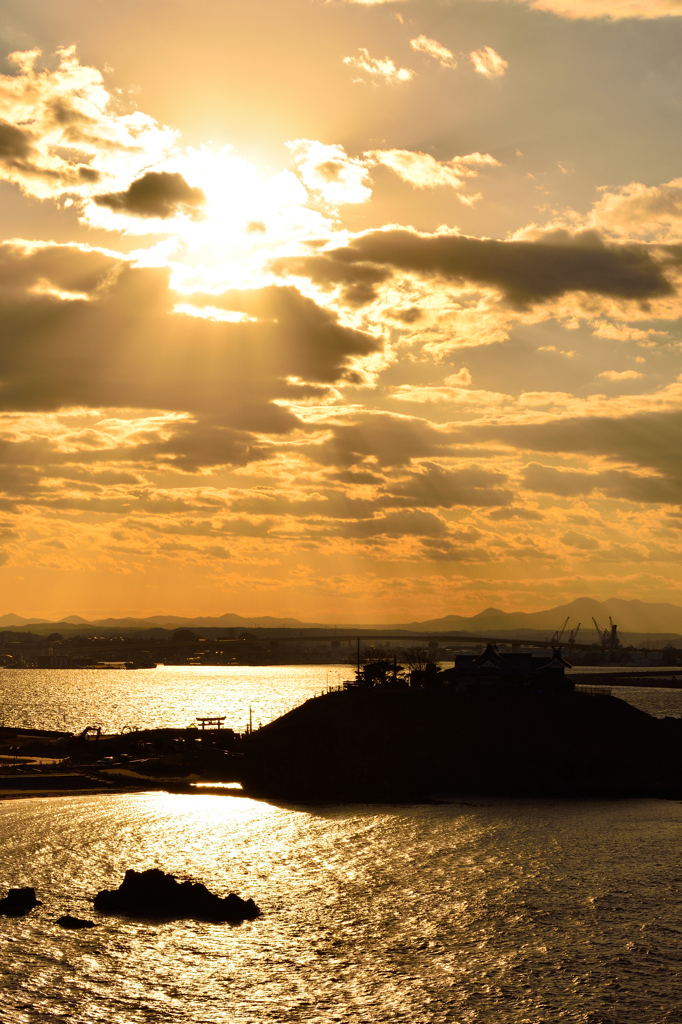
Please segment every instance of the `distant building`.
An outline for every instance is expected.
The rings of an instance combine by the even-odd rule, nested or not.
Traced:
[[[73,658],[67,654],[42,654],[37,656],[36,663],[38,668],[73,668],[75,665]]]
[[[454,685],[463,690],[473,687],[520,688],[535,691],[571,692],[574,688],[573,680],[565,676],[565,669],[572,667],[561,655],[558,649],[553,650],[551,657],[526,653],[500,653],[490,643],[480,656],[457,654],[454,668],[438,673],[438,682]]]

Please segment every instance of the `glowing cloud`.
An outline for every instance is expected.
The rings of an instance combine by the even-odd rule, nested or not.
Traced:
[[[612,191],[607,189],[592,210],[590,221],[594,226],[621,237],[648,238],[654,240],[674,241],[682,237],[682,177],[660,185],[648,186],[636,181]]]
[[[410,41],[410,45],[415,51],[423,53],[436,60],[444,67],[452,68],[456,67],[457,62],[452,52],[440,43],[423,35],[421,35]]]
[[[484,47],[484,48],[471,52],[469,56],[471,62],[477,72],[488,77],[498,77],[504,75],[508,66],[508,62],[503,59],[496,51],[489,46]]]
[[[360,55],[356,57],[346,57],[342,59],[344,63],[366,73],[375,79],[379,79],[389,84],[408,81],[415,75],[412,70],[404,68],[398,68],[390,58],[380,59],[372,58],[366,48],[360,48]]]
[[[500,163],[488,154],[475,153],[443,162],[437,160],[429,154],[404,150],[369,151],[365,156],[375,162],[389,168],[403,180],[418,188],[431,188],[439,186],[447,186],[457,189],[462,188],[467,179],[476,177],[482,167],[499,167]]]
[[[60,59],[56,71],[36,70],[40,50],[11,54],[10,58],[18,69],[17,75],[0,75],[0,177],[20,185],[24,193],[43,199],[65,194],[84,197],[102,189],[102,184],[116,179],[129,180],[167,156],[176,144],[177,132],[158,125],[154,119],[139,112],[125,114],[117,111],[114,100],[104,87],[100,71],[79,64],[74,47],[57,50]]]
[[[371,196],[371,190],[365,183],[368,176],[368,169],[365,162],[349,157],[340,145],[325,145],[316,141],[303,139],[293,141],[288,144],[298,168],[302,180],[308,189],[318,192],[325,201],[334,205],[349,203],[365,203]]]
[[[664,17],[682,16],[682,0],[517,0],[521,3],[526,3],[534,9],[553,13],[570,19],[585,19],[608,18],[613,20],[628,19],[652,19]]]
[[[598,376],[614,382],[640,378],[644,375],[634,370],[619,371],[609,370],[601,372]]]

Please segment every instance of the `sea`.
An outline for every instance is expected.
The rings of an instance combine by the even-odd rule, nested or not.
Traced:
[[[0,896],[11,886],[33,885],[42,904],[24,918],[0,918],[0,1024],[183,1022],[190,1024],[373,1024],[377,1022],[484,1024],[682,1024],[682,804],[674,800],[514,800],[453,793],[421,805],[300,805],[251,800],[242,796],[151,792],[19,799],[0,802]],[[186,726],[199,715],[226,715],[226,725],[243,732],[250,715],[255,728],[344,680],[346,667],[298,666],[291,667],[163,668],[136,671],[0,670],[0,722],[9,725],[77,731],[93,724],[111,732],[123,727]],[[191,922],[148,923],[96,915],[91,902],[96,891],[117,886],[128,868],[156,868],[203,882],[221,896],[233,891],[257,901],[263,915],[239,926]],[[614,694],[657,716],[682,715],[682,690],[613,688]],[[78,932],[62,931],[55,920],[66,913],[96,921],[96,928]]]

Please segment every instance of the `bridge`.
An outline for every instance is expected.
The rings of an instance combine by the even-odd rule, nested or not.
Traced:
[[[596,653],[600,651],[608,652],[608,645],[593,643],[570,643],[553,642],[549,639],[536,639],[439,633],[435,634],[380,633],[347,633],[341,634],[337,633],[272,637],[252,635],[247,639],[231,638],[206,639],[202,638],[176,640],[172,638],[137,640],[120,640],[116,637],[94,643],[71,644],[67,641],[50,645],[64,654],[96,654],[114,652],[118,655],[135,652],[165,649],[227,650],[248,644],[263,645],[330,643],[334,641],[354,645],[378,641],[400,641],[403,648],[417,647],[432,643],[447,647],[481,645],[510,646],[514,652],[521,648],[548,649],[560,649],[565,652],[579,651]],[[661,648],[653,648],[628,646],[628,652],[645,654],[660,653]],[[18,652],[16,646],[6,646],[0,648],[5,653]],[[682,648],[669,648],[670,654],[682,656]]]

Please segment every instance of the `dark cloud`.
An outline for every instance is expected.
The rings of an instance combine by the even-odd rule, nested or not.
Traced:
[[[402,536],[439,537],[447,535],[447,526],[440,518],[432,513],[418,510],[400,511],[390,512],[379,518],[366,519],[344,524],[340,531],[345,535],[360,538],[368,538],[382,536]]]
[[[546,517],[541,513],[535,510],[512,506],[507,508],[500,508],[491,512],[488,517],[490,520],[497,521],[516,519],[531,521],[542,521]]]
[[[141,177],[132,182],[126,191],[95,196],[93,202],[116,211],[143,217],[167,218],[179,213],[188,214],[193,217],[199,216],[206,199],[202,189],[190,187],[181,174],[168,172],[148,172]]]
[[[28,292],[42,281],[62,291],[88,294],[103,286],[114,272],[124,265],[120,259],[94,250],[84,250],[74,246],[45,246],[33,250],[29,247],[23,250],[11,243],[0,244],[0,302],[8,297],[8,293],[17,292],[16,301],[26,303],[32,302]]]
[[[594,551],[600,548],[599,542],[595,539],[574,531],[569,531],[559,539],[565,545],[579,550],[590,551]]]
[[[605,456],[611,459],[668,472],[677,472],[679,465],[679,455],[682,445],[682,410],[669,412],[641,413],[616,418],[598,417],[578,417],[540,424],[529,424],[482,427],[476,430],[477,435],[510,443],[521,449],[546,452],[580,453],[595,456]]]
[[[524,468],[522,477],[525,488],[534,492],[549,493],[564,497],[572,497],[590,493],[599,486],[600,474],[569,470],[558,469],[541,465],[537,463],[533,463]]]
[[[24,181],[37,178],[41,178],[51,181],[60,180],[65,184],[75,184],[79,181],[97,181],[100,177],[100,173],[84,164],[72,163],[58,169],[42,164],[40,156],[35,147],[35,135],[27,128],[14,125],[0,118],[0,165],[16,175],[9,175]],[[67,137],[65,144],[70,145]]]
[[[335,314],[319,306],[292,287],[270,287],[262,289],[226,292],[221,295],[192,295],[191,302],[198,306],[210,306],[243,313],[257,319],[259,323],[230,325],[245,336],[253,336],[252,347],[258,338],[256,350],[241,353],[241,358],[248,364],[255,380],[260,372],[266,376],[274,372],[283,377],[295,376],[309,382],[332,383],[343,380],[360,384],[360,377],[349,365],[353,356],[367,356],[382,349],[382,341],[366,333],[341,326]]]
[[[431,458],[448,453],[452,442],[452,435],[445,430],[438,429],[427,421],[386,413],[366,413],[357,417],[350,423],[329,425],[330,437],[324,443],[308,449],[308,456],[321,464],[343,467],[358,466],[371,459],[372,465],[362,467],[373,469],[375,463],[383,467],[402,466],[408,465],[415,459]]]
[[[565,498],[591,494],[597,490],[609,497],[640,503],[662,503],[677,504],[682,501],[682,474],[669,478],[656,475],[641,475],[625,470],[612,469],[593,473],[574,470],[564,470],[533,463],[526,467],[522,475],[525,488],[534,492],[554,494]]]
[[[318,256],[294,257],[282,257],[271,262],[270,266],[273,272],[285,276],[290,275],[308,278],[327,290],[338,285],[342,286],[342,301],[349,305],[360,306],[374,301],[378,295],[376,286],[391,277],[393,272],[389,269],[371,264],[351,263],[322,254]]]
[[[0,120],[0,162],[11,167],[23,167],[31,155],[32,149],[32,139],[29,133],[3,120]]]
[[[390,311],[387,315],[404,323],[409,324],[414,323],[423,318],[423,311],[418,307],[413,306],[400,310]]]
[[[353,485],[376,485],[383,482],[383,477],[371,472],[367,470],[351,468],[351,469],[341,471],[331,474],[331,478],[342,483],[347,483]]]
[[[536,241],[503,241],[448,235],[421,235],[405,229],[368,232],[353,239],[348,246],[308,259],[309,276],[328,275],[339,264],[371,264],[431,276],[437,275],[452,280],[466,280],[499,288],[514,305],[521,306],[556,298],[569,291],[583,291],[626,299],[645,300],[673,293],[673,289],[664,275],[662,266],[653,259],[645,247],[636,245],[606,245],[593,233]],[[319,267],[315,270],[312,261],[319,260]]]
[[[513,499],[513,492],[503,486],[509,480],[505,474],[476,467],[472,467],[456,470],[444,469],[437,465],[428,465],[423,466],[423,471],[412,474],[409,479],[390,485],[391,498],[402,504],[419,507],[450,508],[460,505],[484,507],[504,505]]]
[[[422,539],[421,544],[422,556],[432,561],[459,562],[485,562],[490,560],[490,553],[482,548],[458,544],[449,539],[443,538],[436,539]]]
[[[224,322],[173,313],[178,297],[169,290],[166,270],[135,268],[96,252],[84,252],[74,247],[50,247],[30,253],[11,245],[0,248],[0,316],[3,326],[3,344],[0,348],[0,410],[53,411],[66,407],[159,410],[186,414],[162,435],[142,437],[131,456],[151,462],[171,462],[190,473],[208,465],[241,464],[264,456],[263,434],[283,437],[294,430],[311,431],[284,403],[289,399],[325,396],[331,383],[359,379],[352,360],[379,350],[381,342],[370,335],[341,326],[333,313],[320,307],[293,288],[267,288],[195,299],[248,315],[244,322]],[[49,288],[75,293],[69,302],[49,295]],[[102,446],[96,432],[91,444]]]

